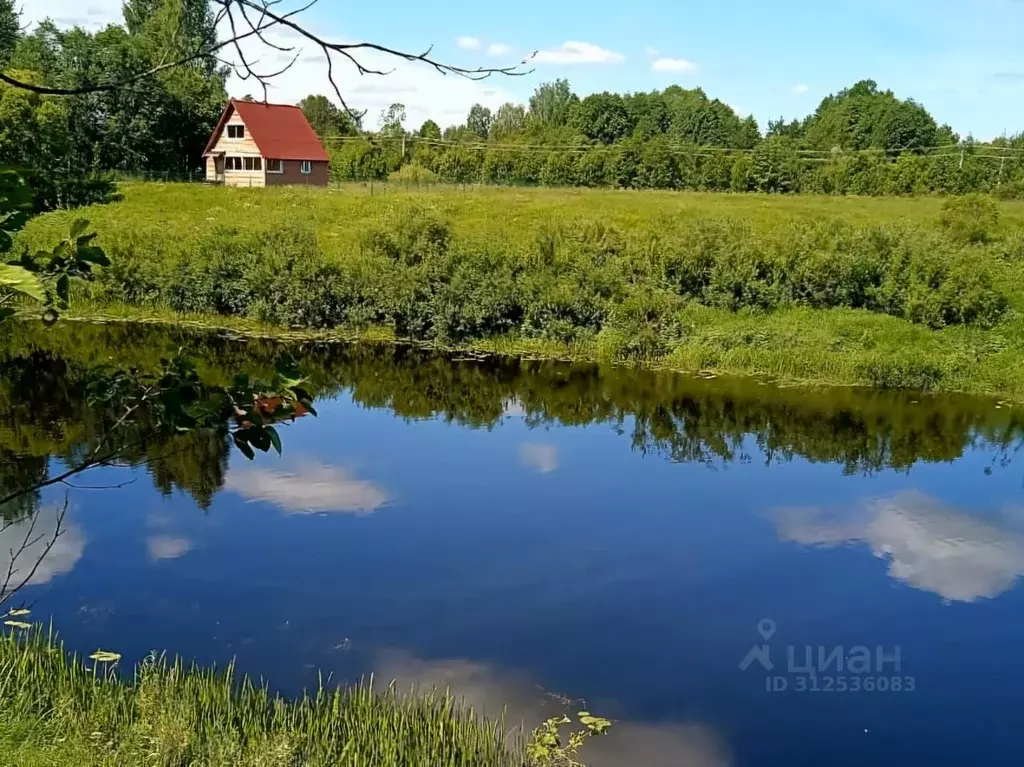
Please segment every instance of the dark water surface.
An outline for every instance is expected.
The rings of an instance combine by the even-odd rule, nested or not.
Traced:
[[[350,681],[370,672],[401,683],[447,684],[479,706],[531,724],[581,702],[617,723],[591,754],[597,765],[950,765],[1019,763],[1024,753],[1024,588],[1024,461],[1015,460],[1024,430],[1015,410],[990,400],[843,390],[816,391],[555,363],[444,359],[421,351],[379,346],[292,346],[318,395],[318,413],[283,429],[284,454],[245,459],[222,434],[190,434],[162,443],[135,426],[128,465],[94,469],[75,479],[77,485],[128,485],[109,489],[47,488],[36,501],[3,510],[10,518],[35,512],[45,528],[70,492],[68,528],[24,594],[76,650],[113,649],[134,660],[156,647],[207,663],[230,660],[289,694],[316,683],[319,671]],[[88,368],[111,357],[126,365],[153,366],[170,343],[196,350],[204,378],[268,369],[281,347],[139,329],[66,325],[48,332],[21,326],[0,341],[0,481],[6,489],[53,475],[96,442],[105,422],[83,397]],[[24,531],[24,520],[0,536],[4,570],[10,537]]]

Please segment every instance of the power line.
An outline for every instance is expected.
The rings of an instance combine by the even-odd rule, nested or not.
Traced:
[[[408,145],[422,145],[440,149],[460,149],[472,151],[517,152],[608,152],[621,151],[626,148],[621,144],[542,144],[511,142],[465,141],[414,136],[378,136],[326,136],[323,141],[330,144],[362,143],[379,144],[400,143]],[[820,158],[829,159],[841,157],[863,155],[894,156],[909,153],[921,156],[943,157],[952,152],[958,157],[963,153],[970,156],[999,156],[1024,154],[1024,148],[975,144],[968,145],[948,144],[931,147],[913,147],[822,150],[818,149],[792,149],[793,153],[809,158]],[[754,154],[758,148],[722,147],[687,143],[662,145],[668,152],[694,154]]]

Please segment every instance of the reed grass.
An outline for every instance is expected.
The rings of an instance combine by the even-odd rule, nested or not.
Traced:
[[[120,767],[155,764],[161,767],[350,767],[524,765],[523,744],[517,732],[506,732],[502,722],[482,720],[444,690],[399,692],[391,686],[381,692],[370,681],[337,689],[325,685],[298,700],[284,700],[229,667],[222,669],[204,668],[153,655],[124,675],[116,666],[69,654],[52,632],[37,626],[27,631],[10,630],[0,637],[0,765],[7,767]]]

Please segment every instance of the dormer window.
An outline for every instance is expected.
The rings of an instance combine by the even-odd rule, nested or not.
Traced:
[[[245,136],[245,126],[240,124],[227,125],[228,138],[233,139],[243,139]]]

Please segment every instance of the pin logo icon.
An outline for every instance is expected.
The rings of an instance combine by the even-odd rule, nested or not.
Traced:
[[[770,657],[770,648],[767,643],[776,632],[777,628],[774,621],[765,617],[757,623],[756,630],[766,644],[753,645],[739,665],[740,670],[745,671],[756,661],[760,664],[765,671],[771,671],[774,667]]]

